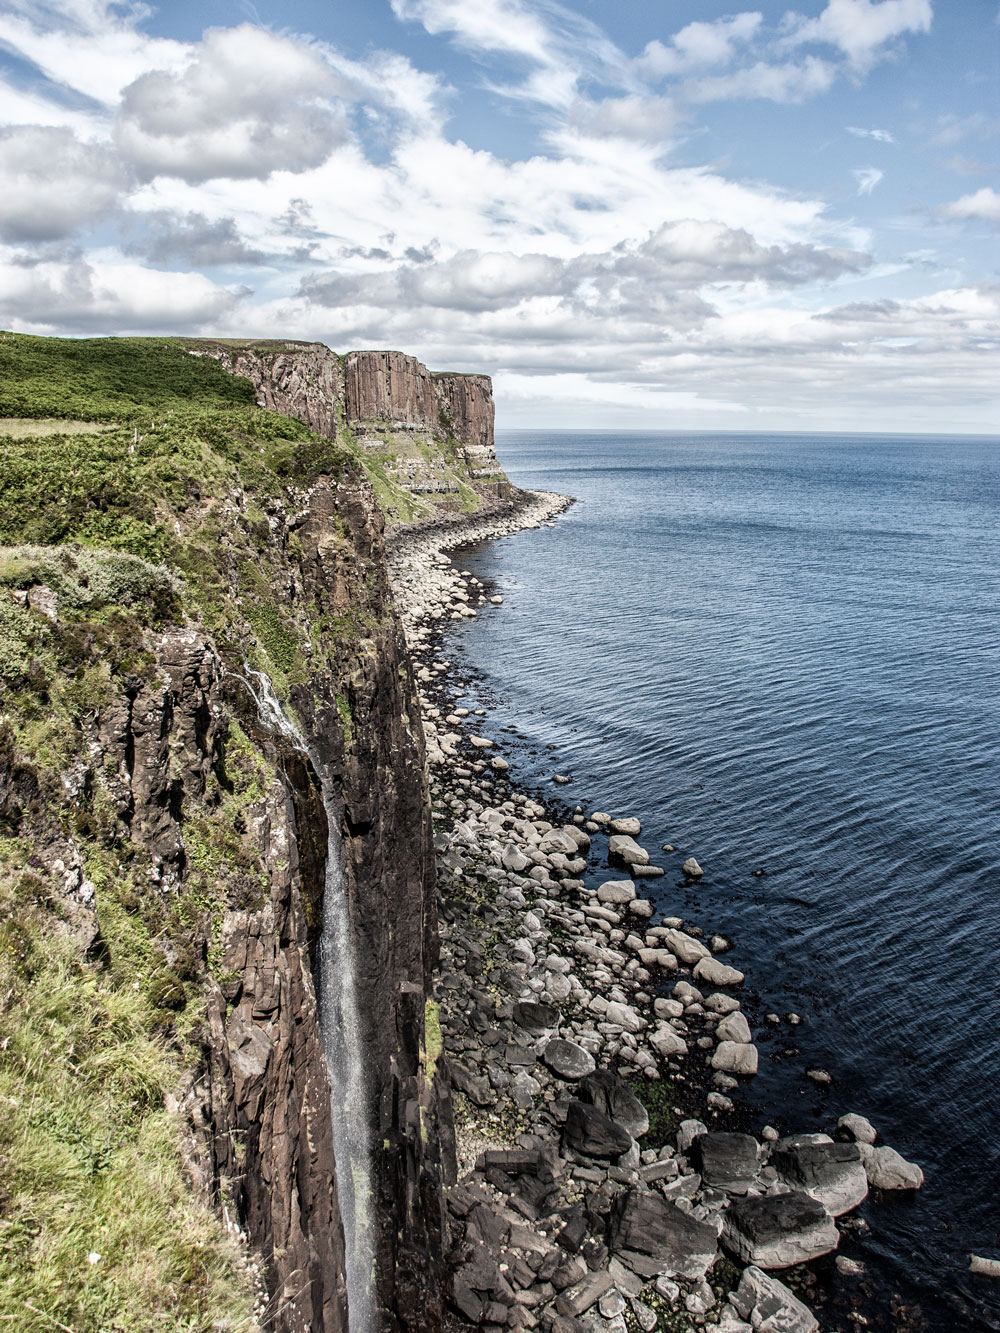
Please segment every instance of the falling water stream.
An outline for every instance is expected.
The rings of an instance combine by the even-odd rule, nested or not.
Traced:
[[[247,666],[243,681],[254,698],[263,722],[305,754],[320,782],[328,830],[322,928],[315,974],[321,1034],[331,1087],[331,1116],[338,1198],[345,1242],[345,1269],[350,1333],[373,1333],[374,1252],[371,1210],[371,1145],[366,1110],[370,1101],[361,1042],[350,917],[338,816],[330,784],[296,724],[287,716],[267,676]]]

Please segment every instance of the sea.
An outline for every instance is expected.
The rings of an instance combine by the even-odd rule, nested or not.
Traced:
[[[748,1124],[788,1131],[829,1130],[849,1110],[869,1116],[884,1141],[924,1168],[921,1192],[883,1195],[860,1209],[869,1231],[851,1231],[841,1249],[864,1264],[878,1326],[939,1329],[1000,1329],[1000,1282],[968,1273],[970,1253],[1000,1258],[1000,440],[976,437],[599,432],[502,432],[497,455],[516,485],[572,495],[576,503],[552,526],[466,549],[455,558],[504,598],[455,630],[448,648],[467,682],[466,705],[488,709],[482,730],[497,741],[519,783],[582,808],[641,818],[643,844],[668,874],[642,887],[660,909],[733,941],[725,960],[747,972],[743,1001],[761,1050],[760,1072],[735,1094]],[[679,866],[692,854],[706,871],[701,882],[686,885]],[[833,1078],[820,1088],[804,1072],[817,1067]]]

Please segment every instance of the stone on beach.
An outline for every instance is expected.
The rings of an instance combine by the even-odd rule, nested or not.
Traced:
[[[663,931],[661,937],[665,946],[671,950],[681,962],[688,966],[694,966],[702,960],[710,956],[707,947],[689,935],[677,929],[668,928]]]
[[[624,904],[628,903],[636,898],[636,890],[631,881],[607,881],[599,886],[597,890],[597,897],[600,902],[606,904]]]
[[[875,1188],[886,1190],[915,1190],[922,1187],[924,1179],[923,1171],[918,1165],[906,1161],[897,1151],[887,1146],[877,1147],[861,1142],[858,1147],[868,1182]]]
[[[700,1164],[701,1172],[704,1183],[732,1194],[745,1195],[753,1183],[760,1166],[758,1143],[752,1136],[738,1133],[711,1132],[698,1138],[694,1146],[696,1159]]]
[[[649,1037],[649,1044],[661,1058],[667,1059],[676,1056],[686,1055],[688,1051],[687,1043],[676,1030],[667,1023],[661,1023]]]
[[[682,872],[690,878],[695,878],[703,876],[704,872],[695,858],[691,856],[682,864]]]
[[[547,1004],[525,1001],[514,1005],[513,1013],[514,1021],[520,1026],[530,1031],[540,1032],[557,1027],[559,1022],[559,1011],[553,1006]]]
[[[743,1271],[738,1288],[729,1297],[738,1314],[749,1322],[752,1328],[763,1333],[816,1333],[820,1324],[810,1311],[782,1282],[752,1265]]]
[[[732,1203],[726,1213],[722,1238],[723,1245],[736,1257],[746,1263],[769,1269],[791,1267],[835,1250],[839,1243],[839,1234],[833,1219],[824,1206],[804,1192],[794,1191],[788,1193],[742,1199]]]
[[[610,829],[613,834],[625,835],[636,838],[641,834],[641,824],[638,818],[632,817],[621,817],[610,820]]]
[[[716,1036],[719,1041],[725,1041],[741,1043],[747,1043],[751,1041],[751,1031],[747,1019],[741,1011],[737,1010],[728,1014],[716,1027]]]
[[[735,985],[742,983],[744,979],[744,974],[738,970],[709,957],[703,957],[696,965],[694,969],[694,978],[714,986]]]
[[[587,1157],[604,1158],[618,1157],[628,1151],[633,1141],[629,1131],[595,1108],[577,1099],[569,1102],[563,1133],[564,1146]]]
[[[591,1054],[576,1043],[568,1040],[557,1038],[548,1042],[541,1053],[542,1060],[558,1076],[567,1081],[577,1081],[593,1073],[596,1068],[596,1063]]]
[[[819,1143],[786,1147],[780,1144],[772,1155],[770,1163],[784,1183],[803,1190],[823,1205],[830,1214],[836,1217],[854,1208],[868,1195],[868,1181],[858,1145],[839,1143]]]
[[[484,750],[491,748],[494,744],[492,740],[486,738],[475,736],[469,736],[469,742],[474,748]]]
[[[754,1075],[758,1072],[759,1056],[758,1049],[753,1043],[724,1040],[718,1046],[713,1054],[711,1062],[713,1069],[733,1074]]]
[[[581,1100],[588,1102],[628,1131],[637,1140],[649,1131],[649,1118],[646,1110],[624,1079],[610,1071],[600,1069],[583,1078],[578,1087],[578,1095]]]
[[[649,853],[639,846],[632,837],[625,835],[613,835],[608,841],[608,852],[611,859],[628,865],[635,864],[645,865],[649,863]]]
[[[853,1139],[859,1143],[874,1144],[876,1140],[877,1134],[875,1129],[867,1118],[855,1113],[851,1113],[841,1116],[838,1120],[838,1127],[850,1134]]]
[[[666,1200],[659,1194],[630,1190],[616,1202],[609,1226],[609,1246],[615,1252],[629,1251],[651,1256],[661,1274],[695,1280],[700,1279],[717,1258],[718,1246],[715,1230]]]

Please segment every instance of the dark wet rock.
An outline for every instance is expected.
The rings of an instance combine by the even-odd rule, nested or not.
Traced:
[[[752,1197],[734,1202],[726,1212],[722,1241],[726,1249],[743,1262],[765,1268],[786,1268],[834,1251],[839,1243],[839,1234],[832,1218],[824,1206],[804,1192],[794,1191],[786,1194]]]
[[[821,1143],[778,1148],[771,1156],[770,1162],[783,1182],[805,1191],[820,1202],[835,1217],[857,1206],[868,1194],[868,1180],[858,1145],[842,1143]]]
[[[634,1139],[639,1139],[649,1131],[649,1119],[647,1111],[624,1079],[610,1071],[597,1070],[580,1081],[578,1092],[580,1100],[590,1103],[605,1115],[624,1127]]]
[[[453,1087],[458,1091],[465,1094],[475,1105],[484,1108],[494,1105],[497,1099],[496,1094],[491,1087],[489,1081],[486,1077],[473,1075],[462,1065],[457,1062],[451,1062],[450,1068]]]
[[[539,1032],[558,1027],[559,1022],[559,1011],[554,1007],[548,1004],[526,1001],[515,1003],[513,1013],[514,1021],[520,1026],[529,1031]]]
[[[598,1271],[590,1273],[574,1286],[561,1293],[556,1302],[556,1309],[559,1314],[575,1318],[588,1310],[608,1291],[612,1284],[612,1279],[606,1271]]]
[[[632,1137],[628,1130],[592,1106],[578,1100],[569,1102],[563,1133],[564,1146],[587,1157],[608,1158],[617,1157],[628,1151],[632,1142]]]
[[[554,1039],[549,1041],[542,1052],[542,1059],[547,1066],[561,1078],[567,1081],[576,1081],[595,1072],[595,1062],[592,1056],[577,1043],[561,1039]]]
[[[745,1194],[753,1182],[760,1165],[757,1141],[752,1136],[736,1133],[714,1132],[700,1137],[695,1142],[693,1149],[695,1160],[700,1167],[704,1184],[723,1190],[731,1194]]]
[[[618,1200],[610,1218],[608,1234],[611,1249],[620,1254],[643,1254],[655,1261],[657,1273],[694,1279],[700,1279],[715,1260],[718,1246],[715,1230],[667,1201],[657,1194],[631,1190]]]

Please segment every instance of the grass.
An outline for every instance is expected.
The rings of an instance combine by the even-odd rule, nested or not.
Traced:
[[[118,976],[85,960],[56,912],[44,878],[18,864],[19,854],[6,845],[0,858],[0,1052],[0,1326],[37,1333],[62,1325],[78,1333],[126,1333],[154,1326],[169,1333],[208,1333],[223,1319],[232,1331],[253,1329],[252,1294],[240,1267],[238,1252],[204,1199],[190,1189],[180,1151],[178,1123],[164,1108],[164,1099],[182,1075],[177,1058],[156,1030],[156,1012],[145,989],[133,975]]]
[[[0,419],[0,434],[15,438],[21,438],[58,433],[66,435],[77,434],[94,434],[110,428],[107,423],[51,418],[26,418],[9,417]]]

